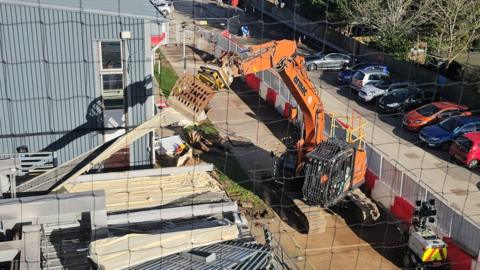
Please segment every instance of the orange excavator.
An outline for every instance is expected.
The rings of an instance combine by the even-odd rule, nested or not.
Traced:
[[[303,128],[296,141],[287,146],[287,151],[278,159],[274,175],[281,184],[295,183],[289,186],[301,186],[304,201],[309,205],[318,205],[324,207],[332,207],[347,196],[351,197],[361,210],[362,220],[376,220],[379,216],[379,212],[375,204],[369,201],[367,197],[359,193],[358,187],[364,183],[364,177],[366,170],[366,152],[362,144],[355,145],[344,140],[326,137],[324,133],[325,129],[325,110],[320,98],[304,67],[304,58],[297,53],[297,43],[289,40],[279,40],[249,47],[241,53],[231,52],[225,52],[216,62],[214,66],[201,69],[196,76],[197,80],[201,80],[204,85],[208,85],[209,91],[191,90],[191,83],[185,83],[180,87],[174,87],[171,98],[176,103],[180,102],[188,107],[194,118],[197,118],[214,94],[210,89],[219,89],[230,85],[234,78],[275,68],[298,104],[298,108],[291,108],[289,119],[295,119],[298,115],[298,109],[303,113]]]

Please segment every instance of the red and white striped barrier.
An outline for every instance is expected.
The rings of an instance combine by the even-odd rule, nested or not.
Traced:
[[[266,103],[275,108],[275,110],[285,118],[289,116],[289,112],[293,105],[285,98],[280,95],[278,90],[270,87],[264,82],[260,78],[253,74],[249,74],[244,76],[244,80],[248,87],[252,90],[258,93],[261,98],[266,101]]]
[[[259,92],[259,96],[264,100],[268,99],[267,98],[268,85],[262,81],[260,83]]]
[[[407,226],[410,225],[413,213],[414,207],[408,200],[400,196],[396,195],[396,193],[382,181],[380,180],[378,176],[369,169],[368,168],[365,177],[367,191],[371,194],[371,198],[382,205],[385,209],[389,209],[390,213]],[[456,244],[451,238],[444,236],[443,238],[447,244],[448,248],[447,255],[452,270],[480,270],[480,263]]]
[[[247,74],[244,78],[245,82],[249,88],[257,92],[259,91],[260,87],[261,79],[259,78],[254,74]]]

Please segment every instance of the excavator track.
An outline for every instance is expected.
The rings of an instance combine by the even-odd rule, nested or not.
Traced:
[[[292,200],[295,205],[301,212],[305,216],[307,228],[309,234],[322,233],[326,232],[327,224],[327,214],[323,208],[316,206],[312,206],[305,204],[304,200],[294,198]]]
[[[364,224],[372,224],[380,218],[380,212],[376,204],[361,191],[360,189],[356,188],[350,192],[349,197],[352,202],[357,206],[356,212],[356,216],[358,220],[360,220]]]

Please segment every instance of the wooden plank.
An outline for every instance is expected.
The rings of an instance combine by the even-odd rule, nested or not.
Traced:
[[[195,248],[238,238],[238,230],[236,225],[221,226],[158,234],[130,234],[120,237],[113,237],[92,242],[89,247],[90,259],[97,265],[99,269],[125,269],[148,261],[153,260],[177,253],[186,251]]]

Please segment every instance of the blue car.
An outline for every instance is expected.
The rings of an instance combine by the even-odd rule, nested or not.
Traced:
[[[375,67],[382,68],[388,73],[387,67],[376,64],[368,63],[358,63],[350,67],[346,67],[341,71],[337,74],[337,82],[341,85],[350,85],[351,81],[352,81],[352,77],[355,72],[363,69],[369,67]]]
[[[480,117],[470,116],[458,116],[454,117],[451,117],[444,120],[437,124],[429,126],[423,128],[419,134],[420,140],[424,142],[428,145],[432,147],[441,147],[445,149],[448,147],[451,141],[460,135],[472,132],[480,131]]]

